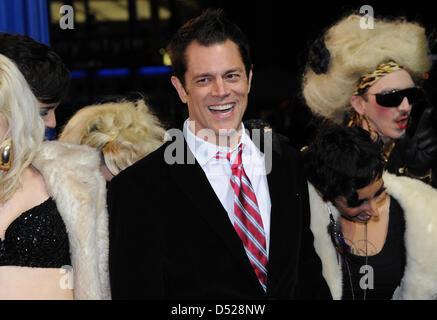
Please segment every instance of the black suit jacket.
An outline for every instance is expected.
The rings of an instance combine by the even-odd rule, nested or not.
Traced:
[[[242,243],[225,211],[198,163],[168,165],[164,160],[165,149],[170,145],[166,143],[159,149],[122,172],[112,180],[108,193],[108,206],[110,217],[110,248],[109,261],[112,297],[116,299],[300,299],[332,298],[321,272],[321,263],[313,247],[313,237],[309,227],[310,219],[306,181],[298,153],[289,146],[281,145],[281,149],[273,151],[271,172],[267,175],[272,206],[271,213],[270,246],[268,269],[267,292],[263,291],[247,257]],[[185,151],[194,159],[184,140]]]

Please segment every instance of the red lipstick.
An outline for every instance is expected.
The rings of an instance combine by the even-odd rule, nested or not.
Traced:
[[[400,128],[399,129],[403,130],[406,129],[407,125],[407,122],[408,118],[398,121],[396,121],[396,125]]]

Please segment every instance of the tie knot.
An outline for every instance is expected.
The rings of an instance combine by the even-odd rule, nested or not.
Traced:
[[[237,154],[234,161],[232,165],[232,170],[234,170],[238,168],[242,165],[242,155],[243,147],[241,143],[238,148],[233,152],[235,152],[236,150]],[[230,154],[228,159],[230,160]]]
[[[240,144],[237,149],[227,153],[222,151],[218,151],[216,154],[215,158],[218,159],[226,159],[231,163],[232,163],[232,168],[233,170],[241,165],[242,161],[242,156],[243,148],[244,148],[242,144]],[[231,160],[233,154],[234,154],[236,153],[235,159],[232,162]]]

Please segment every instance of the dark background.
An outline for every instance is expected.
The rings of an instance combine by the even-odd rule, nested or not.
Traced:
[[[426,29],[429,36],[437,26],[436,12],[431,3],[417,1],[406,3],[398,2],[317,2],[309,1],[299,2],[272,0],[268,1],[182,0],[150,0],[152,15],[150,19],[138,21],[136,17],[136,0],[128,0],[129,20],[124,22],[96,22],[92,12],[86,12],[86,22],[76,23],[74,30],[62,30],[57,23],[52,23],[50,31],[51,45],[61,56],[71,70],[87,71],[87,75],[79,78],[73,78],[69,96],[57,111],[58,133],[69,117],[77,110],[83,106],[112,99],[121,95],[143,94],[150,107],[168,127],[179,127],[188,116],[186,108],[180,101],[169,80],[171,74],[151,75],[140,75],[134,71],[143,66],[162,66],[162,52],[174,31],[187,20],[199,14],[207,7],[222,8],[228,17],[239,25],[249,38],[254,66],[254,76],[245,119],[260,118],[266,120],[279,132],[287,136],[298,149],[307,142],[314,129],[313,118],[300,97],[300,82],[310,45],[322,30],[348,13],[358,12],[362,5],[372,5],[376,17],[383,16],[403,16],[410,20],[419,21]],[[130,75],[106,77],[97,77],[97,71],[102,68],[130,68]],[[437,85],[435,67],[424,85],[434,103]],[[171,18],[163,21],[158,18],[158,7],[164,7],[171,12]],[[75,3],[82,2],[86,8],[89,1],[61,1],[74,7]],[[437,48],[432,44],[432,53],[437,56]]]

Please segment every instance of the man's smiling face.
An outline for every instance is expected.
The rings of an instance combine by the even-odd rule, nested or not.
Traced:
[[[187,69],[185,75],[185,87],[176,77],[172,77],[172,81],[182,101],[188,105],[189,116],[190,120],[195,122],[195,134],[204,129],[211,129],[217,138],[220,134],[219,130],[240,130],[242,118],[247,107],[252,75],[252,70],[247,78],[245,67],[237,45],[229,39],[224,42],[206,46],[194,41],[188,46],[185,54]]]

